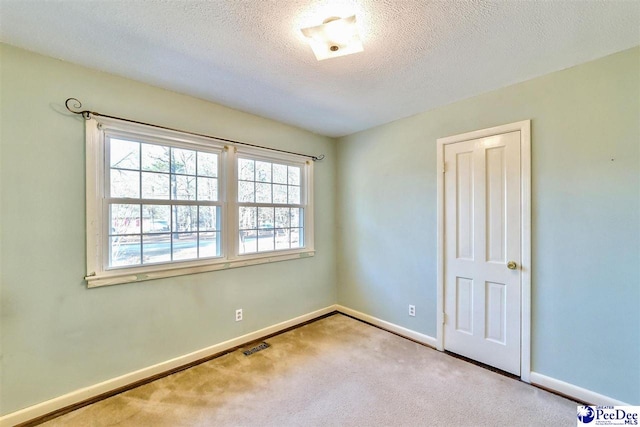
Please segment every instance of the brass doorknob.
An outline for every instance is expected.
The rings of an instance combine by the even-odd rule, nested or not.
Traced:
[[[511,270],[514,270],[518,267],[517,266],[516,262],[512,261],[509,261],[507,264],[507,268]]]

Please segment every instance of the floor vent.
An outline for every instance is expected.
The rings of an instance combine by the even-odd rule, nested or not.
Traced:
[[[242,352],[245,356],[249,356],[257,352],[265,349],[270,347],[269,343],[263,342]]]

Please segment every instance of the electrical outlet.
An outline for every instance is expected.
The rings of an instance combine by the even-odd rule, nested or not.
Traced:
[[[237,309],[235,313],[235,320],[238,322],[243,320],[243,310],[241,309]]]
[[[415,317],[415,306],[413,305],[409,305],[409,316]]]

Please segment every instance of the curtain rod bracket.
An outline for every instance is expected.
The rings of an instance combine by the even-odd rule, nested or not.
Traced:
[[[154,127],[193,135],[203,137],[215,139],[235,144],[265,149],[278,152],[296,155],[306,157],[312,159],[314,162],[323,160],[326,156],[324,154],[317,156],[309,155],[271,148],[239,141],[201,134],[168,127],[132,120],[114,116],[112,116],[88,110],[81,110],[83,104],[76,98],[71,97],[71,98],[66,99],[65,104],[66,109],[73,114],[80,115],[86,120],[90,119],[94,116],[100,116]]]

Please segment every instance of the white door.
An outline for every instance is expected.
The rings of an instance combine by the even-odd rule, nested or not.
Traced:
[[[521,326],[521,166],[520,131],[444,145],[444,323],[444,349],[520,376]]]

